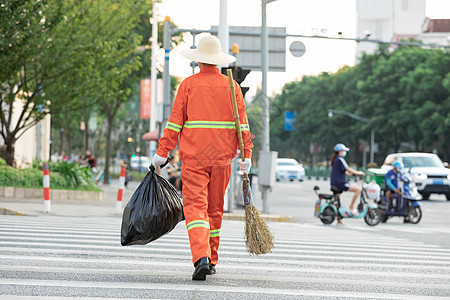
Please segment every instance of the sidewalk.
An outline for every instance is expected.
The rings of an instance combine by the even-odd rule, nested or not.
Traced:
[[[114,182],[110,185],[99,185],[104,190],[106,197],[106,201],[88,200],[79,200],[51,199],[51,210],[50,215],[56,216],[79,217],[114,217],[121,218],[122,214],[116,214],[115,211],[117,199],[118,187]],[[34,199],[24,199],[0,198],[0,215],[22,215],[39,216],[44,215],[44,200],[36,198]],[[232,213],[224,212],[224,220],[245,220],[244,211],[244,207],[233,208]],[[122,206],[124,208],[140,182],[131,181],[128,188],[124,188]],[[261,215],[266,221],[289,222],[293,222],[293,216],[287,216],[266,214]]]

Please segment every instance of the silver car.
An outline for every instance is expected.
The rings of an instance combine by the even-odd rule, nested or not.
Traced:
[[[277,160],[276,171],[276,181],[285,180],[293,181],[296,180],[303,181],[305,176],[305,170],[302,164],[299,164],[295,159],[287,158],[278,158]]]

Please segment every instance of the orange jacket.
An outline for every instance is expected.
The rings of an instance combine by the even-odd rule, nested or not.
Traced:
[[[185,79],[179,87],[172,110],[162,137],[159,140],[158,156],[167,157],[169,151],[173,150],[179,141],[180,157],[184,163],[191,163],[200,164],[204,166],[223,165],[229,164],[235,155],[238,145],[233,109],[228,78],[220,73],[219,69],[215,67],[202,67],[200,72]],[[250,134],[243,96],[239,86],[235,81],[235,90],[244,145],[245,158],[251,158],[253,144],[250,138]]]

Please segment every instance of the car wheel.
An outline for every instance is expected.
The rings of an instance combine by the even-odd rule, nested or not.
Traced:
[[[423,198],[423,200],[429,200],[430,194],[431,193],[426,192],[422,192],[421,194]]]
[[[450,193],[447,193],[446,196],[447,201],[450,201]]]

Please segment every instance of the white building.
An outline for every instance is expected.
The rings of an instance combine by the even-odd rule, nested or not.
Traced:
[[[448,46],[450,45],[450,19],[432,19],[426,18],[422,26],[422,32],[419,37],[420,40],[427,44],[436,44]]]
[[[422,26],[425,16],[426,0],[357,0],[356,4],[357,16],[357,37],[362,38],[374,39],[386,41],[392,41],[397,35],[408,36],[418,36],[422,31]],[[357,60],[362,54],[362,52],[373,53],[379,45],[375,43],[365,42],[361,42],[357,44],[356,54]]]

